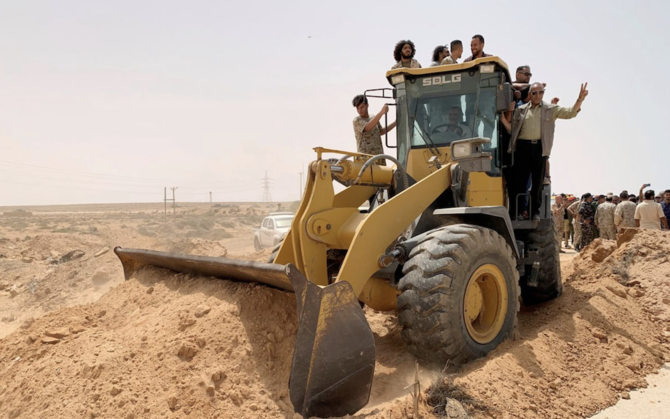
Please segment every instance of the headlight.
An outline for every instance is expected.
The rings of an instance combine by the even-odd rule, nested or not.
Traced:
[[[462,144],[454,144],[453,149],[453,158],[457,159],[466,157],[472,154],[472,144],[470,143],[464,143]]]
[[[402,83],[405,81],[405,77],[404,74],[399,74],[391,77],[391,84],[393,85],[397,85]]]

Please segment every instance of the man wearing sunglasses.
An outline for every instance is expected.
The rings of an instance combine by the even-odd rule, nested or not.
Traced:
[[[520,106],[526,102],[526,98],[528,97],[530,88],[530,81],[532,74],[529,66],[525,65],[518,67],[516,71],[516,79],[512,85],[514,92],[514,98],[517,102],[517,106]]]
[[[546,170],[546,162],[550,155],[553,144],[556,119],[573,119],[581,109],[581,105],[588,94],[587,83],[581,85],[579,96],[572,107],[561,107],[554,103],[544,102],[545,86],[541,83],[533,83],[529,89],[530,101],[516,109],[513,114],[511,123],[502,122],[511,134],[508,152],[513,154],[513,165],[508,182],[508,188],[510,192],[510,209],[515,220],[519,214],[516,205],[516,196],[526,190],[528,178],[531,177],[532,185],[530,193],[530,212],[532,221],[539,221],[539,208],[541,204],[542,189]]]
[[[522,65],[517,68],[516,73],[516,79],[512,85],[514,92],[514,98],[517,103],[517,107],[522,105],[528,102],[529,98],[530,85],[530,81],[532,74],[529,65]]]

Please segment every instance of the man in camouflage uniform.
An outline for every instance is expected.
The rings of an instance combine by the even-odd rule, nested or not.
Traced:
[[[636,204],[629,200],[629,195],[627,191],[623,191],[620,195],[621,202],[616,206],[614,222],[617,230],[624,227],[635,227],[635,219],[634,217],[636,208]]]
[[[583,195],[581,200],[576,200],[569,206],[567,210],[573,218],[572,220],[574,233],[573,243],[575,250],[579,250],[580,246],[581,238],[581,230],[579,218],[579,209],[580,205],[583,200]]]
[[[605,202],[605,196],[603,195],[595,195],[591,204],[592,206],[594,215],[596,214],[597,208],[600,204]],[[594,222],[591,226],[591,227],[593,231],[593,239],[599,238],[600,236],[599,231]]]
[[[410,40],[400,40],[396,45],[393,53],[396,64],[392,66],[391,70],[402,68],[422,68],[419,62],[414,58],[416,51],[414,43]]]
[[[363,95],[357,95],[353,100],[353,106],[357,109],[358,115],[354,118],[353,123],[357,145],[357,151],[360,153],[375,155],[384,154],[381,136],[395,128],[396,122],[389,124],[387,128],[383,128],[379,122],[382,116],[388,112],[388,105],[384,105],[379,113],[371,116],[368,112],[368,103],[367,98]],[[385,165],[385,160],[378,160],[376,164]]]
[[[614,220],[616,205],[612,204],[613,198],[612,196],[607,196],[604,203],[598,205],[595,214],[595,224],[598,228],[600,233],[600,237],[607,240],[615,240],[616,238]]]
[[[564,214],[567,207],[568,203],[564,194],[560,194],[555,196],[555,203],[551,207],[553,218],[556,237],[558,244],[559,251],[562,252],[561,247],[561,241],[563,237],[564,233]]]
[[[593,239],[593,231],[592,226],[594,223],[594,212],[592,204],[593,200],[592,194],[588,193],[584,195],[584,199],[579,208],[580,223],[581,229],[581,235],[580,250],[582,250],[590,244]]]

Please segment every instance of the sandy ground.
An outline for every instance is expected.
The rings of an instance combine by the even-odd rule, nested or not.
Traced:
[[[594,419],[627,419],[634,418],[657,419],[665,419],[669,416],[668,412],[668,408],[670,404],[670,364],[665,364],[657,374],[651,375],[646,379],[648,384],[647,388],[630,392],[630,400],[622,400],[614,406],[606,409],[592,417]]]
[[[26,319],[40,316],[56,309],[95,301],[112,287],[123,282],[122,268],[111,250],[116,246],[131,248],[144,248],[214,256],[238,256],[254,253],[252,228],[258,226],[267,212],[276,210],[277,204],[241,203],[208,204],[181,204],[174,216],[169,208],[166,218],[161,204],[98,204],[67,206],[11,207],[0,208],[0,279],[21,288],[18,295],[0,306],[0,338],[11,333]],[[84,251],[84,256],[66,263],[52,263],[71,251]]]
[[[262,286],[185,275],[159,270],[144,270],[125,282],[121,266],[111,250],[115,245],[265,261],[270,249],[254,254],[251,231],[273,207],[250,204],[196,204],[178,209],[177,217],[164,219],[161,205],[119,205],[23,208],[31,214],[0,216],[0,412],[3,417],[103,417],[107,418],[181,417],[294,418],[286,390],[296,329],[294,295]],[[515,338],[505,342],[485,358],[444,372],[419,368],[421,386],[420,415],[426,418],[445,416],[444,400],[459,400],[472,418],[543,418],[588,417],[628,396],[632,390],[649,386],[643,377],[655,372],[670,359],[670,237],[661,233],[629,231],[616,242],[597,241],[580,255],[571,252],[561,255],[565,293],[558,299],[536,307],[522,307]],[[412,399],[405,387],[414,380],[415,362],[405,349],[395,314],[364,309],[375,336],[377,361],[370,403],[355,418],[396,419],[413,417]]]

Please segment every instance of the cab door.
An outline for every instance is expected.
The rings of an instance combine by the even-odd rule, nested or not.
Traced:
[[[267,225],[265,230],[264,231],[265,237],[264,235],[263,244],[266,246],[273,246],[275,227],[274,222],[272,219],[268,219]]]

